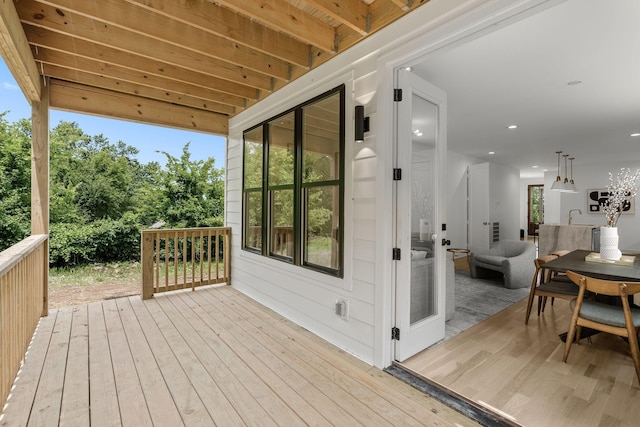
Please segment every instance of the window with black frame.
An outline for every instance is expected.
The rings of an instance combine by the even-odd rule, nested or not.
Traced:
[[[344,85],[244,132],[243,213],[243,249],[333,275],[342,277],[343,262],[344,102]]]

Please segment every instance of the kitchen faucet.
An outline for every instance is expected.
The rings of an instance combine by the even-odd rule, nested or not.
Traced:
[[[569,211],[569,215],[568,224],[571,225],[573,216],[572,216],[574,211],[579,211],[577,212],[581,215],[582,213],[580,209],[570,209]]]

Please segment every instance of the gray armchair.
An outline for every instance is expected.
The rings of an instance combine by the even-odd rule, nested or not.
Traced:
[[[529,242],[514,240],[505,240],[495,243],[488,251],[470,253],[470,267],[471,277],[475,278],[479,278],[487,275],[487,270],[497,271],[503,274],[505,287],[510,289],[519,288],[524,288],[529,286],[535,270],[534,262],[536,255],[535,245]]]

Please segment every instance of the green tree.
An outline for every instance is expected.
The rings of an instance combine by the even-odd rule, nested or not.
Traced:
[[[168,226],[181,228],[205,226],[221,226],[223,222],[224,196],[224,170],[215,168],[215,159],[211,157],[204,161],[191,161],[189,149],[190,142],[183,147],[183,153],[179,159],[166,152],[160,151],[167,159],[166,171],[161,171],[159,184],[162,197],[160,201],[159,219],[166,221]]]
[[[24,119],[10,125],[4,118],[7,112],[0,114],[0,252],[28,236],[30,232],[30,203],[31,139],[29,122]]]

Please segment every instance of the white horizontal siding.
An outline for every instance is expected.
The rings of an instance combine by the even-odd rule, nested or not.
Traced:
[[[375,317],[375,242],[376,172],[375,133],[367,132],[365,144],[353,144],[353,116],[354,94],[349,87],[370,89],[375,88],[375,75],[370,75],[358,84],[352,84],[350,74],[344,74],[342,78],[325,84],[320,93],[343,83],[347,85],[345,169],[345,277],[340,279],[241,250],[242,174],[242,131],[269,117],[262,114],[256,115],[256,121],[237,126],[231,126],[229,139],[226,201],[227,225],[232,227],[232,285],[239,290],[313,332],[371,364],[374,358]],[[349,317],[346,321],[335,314],[335,304],[338,299],[348,299]],[[304,98],[299,96],[280,109],[271,111],[271,117],[310,98],[315,94],[309,93]],[[372,105],[365,105],[365,113],[372,117]]]

